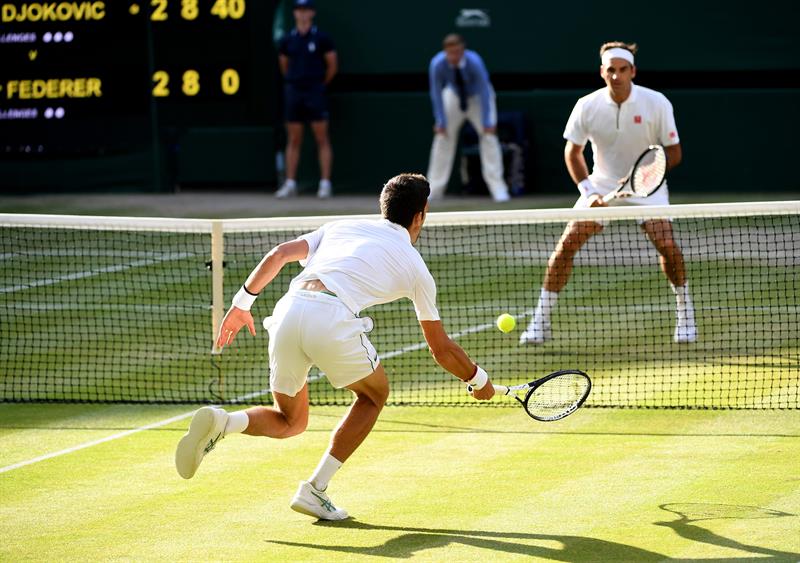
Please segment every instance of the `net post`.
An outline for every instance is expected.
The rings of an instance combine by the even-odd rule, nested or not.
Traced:
[[[218,220],[214,220],[211,226],[211,261],[212,283],[212,347],[211,354],[220,354],[221,350],[216,346],[216,335],[218,334],[224,313],[224,295],[223,288],[224,268],[223,264],[224,256],[224,245],[223,222]]]

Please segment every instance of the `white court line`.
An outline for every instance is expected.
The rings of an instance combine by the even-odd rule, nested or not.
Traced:
[[[192,411],[134,429],[129,430],[100,439],[82,444],[0,468],[0,473],[6,472],[42,461],[77,451],[113,440],[125,437],[136,433],[170,424],[192,416],[197,409]],[[408,352],[420,350],[427,347],[427,343],[423,342],[412,345],[381,355],[382,360],[398,356]],[[468,328],[450,335],[450,337],[456,339],[468,334],[479,332],[493,327],[494,323],[486,323]],[[238,397],[234,401],[239,402],[268,393],[270,389],[267,388]],[[518,318],[532,315],[533,310],[527,310],[515,316]],[[321,372],[317,375],[308,377],[308,381],[312,382],[324,376]]]
[[[107,273],[112,273],[142,266],[147,266],[170,260],[178,260],[194,256],[194,253],[172,253],[156,259],[141,260],[126,264],[112,266],[60,276],[54,278],[35,281],[30,283],[0,288],[0,294],[5,293],[11,293],[36,287],[51,285],[66,281],[81,279]]]
[[[42,461],[77,451],[137,433],[167,425],[182,420],[191,416],[195,413],[197,409],[193,409],[192,411],[133,429],[121,432],[104,438],[81,444],[62,450],[37,457],[4,467],[0,468],[0,473],[6,472]],[[269,393],[269,389],[263,389],[259,391],[246,394],[236,398],[235,401],[242,401]],[[318,379],[320,377],[309,377],[309,381]]]
[[[0,468],[0,474],[6,472],[42,461],[84,449],[147,430],[156,428],[191,417],[197,409],[193,409],[192,411],[140,427],[122,432],[103,438],[37,457]],[[388,359],[405,353],[425,348],[427,344],[423,342],[390,352],[380,357]],[[458,338],[464,335],[482,331],[495,325],[487,323],[468,328],[452,334],[450,338]],[[239,402],[269,393],[269,388],[236,397],[235,401]],[[316,376],[310,376],[307,381],[312,382],[324,376],[320,373]],[[526,316],[531,311],[525,311]]]

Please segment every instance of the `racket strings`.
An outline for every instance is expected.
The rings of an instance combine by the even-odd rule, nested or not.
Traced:
[[[631,184],[634,194],[645,196],[660,186],[666,173],[667,162],[665,152],[659,148],[650,150],[640,161],[637,165],[632,178]]]
[[[529,414],[535,418],[546,420],[560,418],[571,412],[579,406],[585,397],[590,387],[589,381],[584,375],[568,373],[551,378],[532,390],[528,396],[525,407]]]

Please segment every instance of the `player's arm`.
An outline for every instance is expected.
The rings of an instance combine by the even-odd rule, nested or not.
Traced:
[[[422,330],[432,356],[439,365],[464,382],[470,382],[479,372],[486,373],[481,368],[472,362],[464,350],[448,336],[440,320],[434,321],[420,321]],[[494,394],[494,388],[487,376],[480,389],[474,389],[473,396],[480,400],[489,400]]]
[[[330,83],[338,72],[338,56],[336,50],[332,50],[324,53],[324,58],[326,66],[326,72],[324,82],[326,85]]]
[[[680,164],[682,160],[682,151],[680,143],[673,145],[664,147],[667,159],[667,171],[671,170]]]
[[[279,54],[278,58],[279,68],[282,76],[286,77],[288,71],[289,59],[287,55],[283,54]]]
[[[217,347],[219,348],[232,343],[240,330],[246,325],[253,336],[256,334],[253,319],[249,309],[257,296],[277,275],[286,264],[304,259],[308,256],[309,250],[308,241],[301,239],[281,243],[268,252],[251,273],[242,287],[233,299],[232,306],[223,319],[217,339]]]
[[[574,181],[582,195],[587,196],[594,200],[591,202],[591,206],[606,206],[599,194],[593,194],[593,187],[589,179],[589,172],[584,153],[584,145],[579,145],[571,141],[567,140],[564,151],[565,164],[572,179]]]

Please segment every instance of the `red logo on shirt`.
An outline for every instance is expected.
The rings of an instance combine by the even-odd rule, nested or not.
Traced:
[[[671,138],[675,138],[676,137],[676,133],[673,131],[669,133],[669,137]]]
[[[634,123],[639,124],[643,123],[642,122],[642,118],[641,115],[635,115],[634,118]]]

